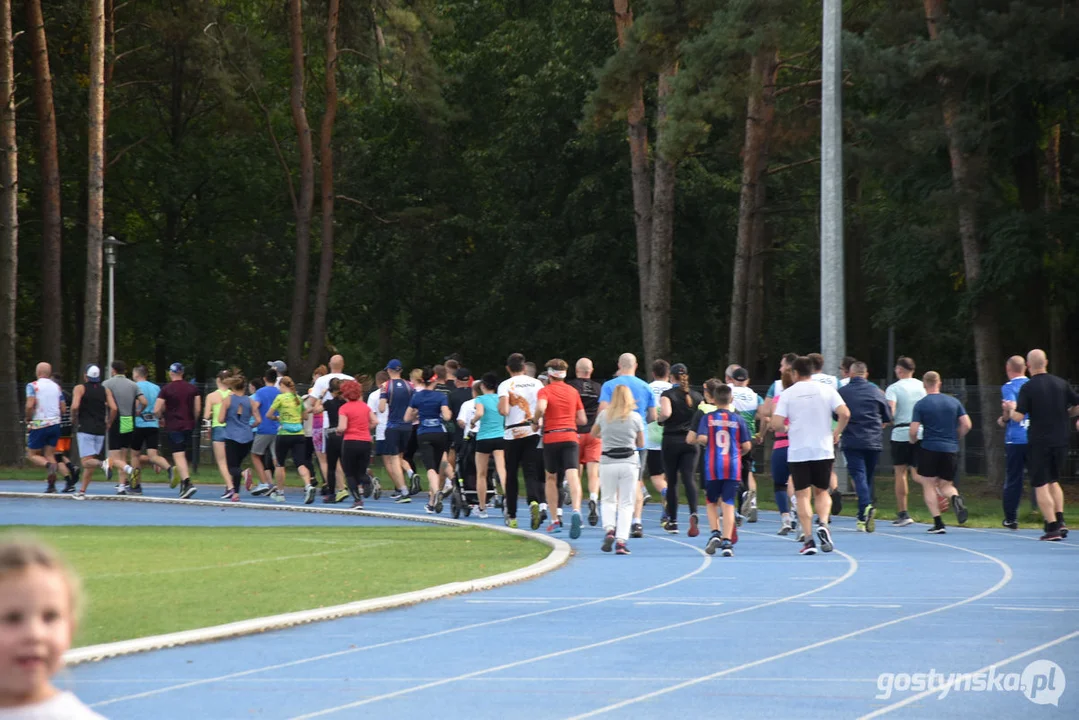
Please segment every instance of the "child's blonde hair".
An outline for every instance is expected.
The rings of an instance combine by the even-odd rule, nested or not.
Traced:
[[[60,574],[64,579],[68,588],[72,626],[76,625],[80,615],[82,594],[79,579],[61,558],[51,548],[40,541],[26,536],[9,535],[0,538],[0,581],[10,575],[35,567],[51,570]]]

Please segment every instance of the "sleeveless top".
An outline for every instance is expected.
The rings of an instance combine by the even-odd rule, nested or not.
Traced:
[[[211,405],[211,427],[224,427],[226,423],[219,422],[218,418],[219,408],[224,399],[228,397],[232,394],[231,390],[222,389],[218,391],[219,399],[217,402]]]
[[[252,417],[251,400],[250,396],[232,394],[229,407],[226,413],[226,422],[221,424],[224,428],[225,439],[244,444],[253,442],[253,429],[250,423]]]
[[[93,435],[106,435],[107,400],[106,391],[102,383],[83,383],[84,393],[80,403],[78,415],[78,432]]]

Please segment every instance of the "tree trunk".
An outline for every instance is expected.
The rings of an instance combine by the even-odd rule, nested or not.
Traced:
[[[985,166],[984,158],[967,152],[963,147],[958,124],[961,113],[959,92],[945,72],[938,77],[941,94],[941,104],[958,215],[959,233],[964,262],[966,290],[974,296],[971,318],[979,389],[981,428],[988,480],[992,487],[1002,487],[1004,472],[1002,438],[996,425],[1000,397],[997,388],[999,384],[998,369],[1001,358],[997,320],[991,300],[980,288],[982,250],[978,222],[978,192]],[[937,42],[939,36],[939,24],[947,13],[947,0],[923,0],[930,39]]]
[[[743,356],[737,361],[744,366],[752,377],[760,377],[756,373],[766,371],[759,357],[760,342],[762,338],[765,301],[765,261],[770,243],[763,210],[766,200],[766,184],[762,179],[757,183],[750,259],[748,273],[748,287],[745,316],[745,334]]]
[[[643,329],[646,366],[650,366],[655,359],[669,356],[671,347],[670,340],[671,280],[672,274],[675,180],[676,162],[664,155],[662,139],[666,131],[671,81],[678,71],[677,63],[673,63],[660,72],[658,84],[656,129],[657,150],[654,162],[654,188],[652,206],[652,232],[650,254],[650,283]]]
[[[82,365],[100,361],[101,348],[103,232],[104,112],[105,36],[105,9],[104,0],[91,0],[89,128],[88,132],[89,148],[87,240],[87,257],[83,328]]]
[[[308,299],[308,285],[310,242],[310,227],[314,197],[314,159],[312,135],[305,108],[304,73],[304,46],[302,0],[290,0],[290,48],[292,68],[291,83],[291,107],[293,122],[297,133],[300,158],[300,193],[295,209],[296,227],[296,247],[294,269],[295,276],[288,344],[288,364],[294,374],[299,371],[302,359],[305,318]]]
[[[628,136],[631,159],[631,173],[639,283],[639,304],[642,326],[642,337],[648,359],[647,323],[649,299],[652,274],[651,270],[652,254],[651,247],[653,218],[648,139],[648,129],[644,103],[643,84],[638,76],[631,79],[632,100],[627,112]],[[627,0],[614,0],[614,8],[619,47],[624,47],[634,19]]]
[[[58,160],[56,120],[46,34],[40,0],[26,0],[25,8],[32,55],[34,108],[38,123],[39,143],[38,163],[41,171],[43,224],[42,235],[42,340],[41,357],[52,364],[55,370],[60,371],[62,364],[61,346],[62,322],[61,281],[62,241],[61,185]]]
[[[1068,335],[1066,331],[1068,312],[1066,305],[1061,300],[1055,277],[1050,284],[1048,296],[1049,306],[1049,363],[1056,373],[1068,376],[1068,356],[1067,349]],[[1055,215],[1061,211],[1061,146],[1062,128],[1060,123],[1055,123],[1048,130],[1044,155],[1044,193],[1043,204],[1046,215]],[[1049,239],[1055,253],[1063,253],[1064,247],[1060,237],[1053,232]]]
[[[750,334],[760,332],[759,328],[750,328],[748,323],[750,286],[763,280],[763,265],[758,261],[751,278],[751,268],[754,256],[765,249],[756,244],[764,237],[763,228],[757,228],[758,217],[765,200],[764,183],[775,113],[775,82],[778,69],[778,52],[773,48],[763,47],[751,58],[750,75],[751,88],[748,100],[743,149],[743,172],[739,206],[739,217],[732,282],[731,316],[729,330],[728,363],[751,363],[755,360],[747,355]],[[753,317],[754,324],[759,324],[759,318]],[[752,308],[752,313],[762,312],[757,308]]]
[[[318,363],[325,347],[328,300],[334,262],[334,208],[335,204],[334,183],[333,132],[337,109],[338,95],[336,78],[337,62],[337,36],[339,9],[339,0],[329,0],[328,22],[326,40],[325,107],[320,136],[321,190],[321,203],[322,215],[320,267],[309,353],[312,363]]]
[[[20,416],[16,359],[17,332],[16,327],[18,243],[18,156],[15,108],[15,89],[11,0],[0,0],[0,98],[3,102],[0,112],[0,243],[0,463],[8,465],[18,462],[23,444],[19,422]]]

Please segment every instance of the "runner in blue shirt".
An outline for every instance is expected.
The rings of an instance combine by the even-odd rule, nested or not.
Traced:
[[[1027,451],[1027,428],[1029,421],[1025,419],[1020,423],[1011,418],[1010,408],[1005,407],[1001,418],[998,418],[998,425],[1005,428],[1006,468],[1006,477],[1002,496],[1004,515],[1002,526],[1011,530],[1018,530],[1017,517],[1022,491]],[[1025,359],[1020,356],[1013,356],[1006,362],[1006,373],[1009,381],[1002,386],[1002,398],[1004,403],[1017,402],[1020,389],[1028,382]]]
[[[636,376],[638,364],[635,355],[626,352],[619,357],[617,375],[603,384],[600,395],[599,409],[601,413],[610,403],[614,388],[622,384],[628,387],[636,403],[636,411],[641,417],[645,425],[656,420],[656,399],[649,384]],[[642,481],[638,483],[638,490],[630,538],[643,538],[643,527],[641,520],[644,497],[643,474]],[[639,447],[642,454],[640,465],[643,473],[646,468],[644,449]]]
[[[413,389],[409,382],[402,378],[403,365],[399,359],[391,359],[385,369],[390,379],[382,386],[379,402],[378,413],[387,413],[383,461],[396,488],[390,497],[398,503],[407,503],[411,502],[409,489],[405,481],[403,456],[407,449],[412,433],[412,424],[404,418],[412,397]]]

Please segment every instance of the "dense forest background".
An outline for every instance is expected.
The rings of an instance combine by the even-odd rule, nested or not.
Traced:
[[[337,349],[353,370],[374,370],[392,356],[420,365],[458,351],[473,370],[500,367],[512,349],[535,358],[593,356],[602,375],[622,350],[682,360],[701,378],[737,360],[763,381],[784,351],[816,351],[819,339],[820,2],[789,0],[349,0],[3,0],[13,17],[13,97],[8,113],[18,146],[18,268],[14,375],[25,382],[39,359],[51,360],[71,381],[87,359],[103,359],[102,329],[87,324],[88,217],[92,218],[93,39],[99,3],[104,24],[103,232],[122,241],[117,269],[117,355],[130,363],[147,362],[159,376],[174,359],[186,362],[201,380],[225,364],[256,370],[279,356],[305,371]],[[1060,0],[849,0],[844,7],[844,106],[848,351],[885,376],[889,328],[894,329],[897,351],[949,376],[999,385],[1005,356],[1043,345],[1059,375],[1079,376],[1079,245],[1076,241],[1079,7]],[[47,122],[54,112],[56,178],[50,182]],[[47,57],[51,83],[42,82],[41,57]]]

